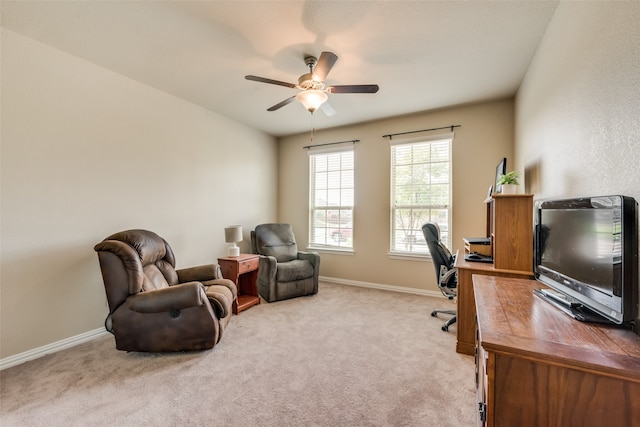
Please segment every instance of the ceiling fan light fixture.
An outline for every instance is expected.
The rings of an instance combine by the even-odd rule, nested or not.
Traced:
[[[297,100],[301,102],[304,107],[310,112],[312,113],[318,109],[323,103],[327,101],[328,95],[323,91],[319,90],[309,89],[300,92],[295,96]]]
[[[327,87],[325,83],[325,79],[338,59],[337,55],[331,52],[323,51],[318,59],[312,56],[305,56],[305,63],[309,68],[309,72],[299,77],[297,85],[295,84],[252,75],[246,75],[245,79],[253,81],[276,85],[301,90],[296,94],[267,109],[267,111],[275,111],[297,99],[309,112],[313,113],[324,104],[323,113],[330,115],[334,115],[335,111],[330,105],[325,103],[328,99],[328,93],[337,94],[360,93],[374,93],[378,92],[379,88],[377,84],[358,85],[332,85]]]

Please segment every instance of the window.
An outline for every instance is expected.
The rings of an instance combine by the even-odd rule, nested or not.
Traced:
[[[421,228],[425,222],[435,222],[440,226],[442,242],[450,248],[451,218],[451,145],[454,133],[432,137],[428,137],[396,140],[391,140],[391,254],[428,254],[428,249]]]
[[[353,145],[341,149],[333,147],[330,151],[322,150],[310,150],[310,242],[310,246],[320,249],[332,249],[349,250],[353,249],[353,217],[354,195],[354,154]]]

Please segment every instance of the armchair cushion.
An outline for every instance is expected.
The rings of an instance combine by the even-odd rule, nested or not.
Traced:
[[[155,264],[151,264],[143,267],[144,277],[142,285],[142,291],[144,292],[166,288],[169,286],[169,281],[165,277],[165,276],[160,269]],[[176,276],[174,272],[174,274],[170,276]]]
[[[279,263],[277,268],[276,279],[279,282],[287,282],[299,280],[314,276],[313,266],[309,261],[300,259],[294,259],[294,260]]]

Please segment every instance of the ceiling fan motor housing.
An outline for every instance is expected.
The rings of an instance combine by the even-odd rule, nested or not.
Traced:
[[[301,76],[298,80],[298,85],[300,89],[306,90],[310,89],[317,90],[324,90],[325,86],[324,82],[320,81],[314,80],[313,73],[308,73]]]
[[[314,76],[313,70],[317,64],[317,58],[313,56],[309,55],[304,57],[305,63],[309,68],[309,73],[303,75],[299,77],[298,82],[298,88],[305,90],[324,90],[325,86],[324,82],[320,81],[318,76]]]

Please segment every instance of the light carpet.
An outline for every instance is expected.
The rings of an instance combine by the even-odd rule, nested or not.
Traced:
[[[264,302],[232,318],[219,344],[209,351],[171,354],[129,353],[116,350],[113,336],[103,337],[0,372],[0,422],[2,426],[120,426],[131,425],[186,426],[472,426],[475,422],[474,358],[455,353],[455,325],[446,333],[441,331],[442,320],[430,316],[432,309],[452,306],[451,302],[435,298],[323,282],[317,295],[268,304]]]

